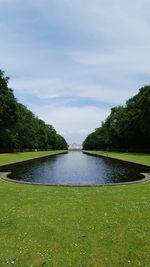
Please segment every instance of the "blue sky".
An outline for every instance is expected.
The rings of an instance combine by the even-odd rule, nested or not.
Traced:
[[[16,0],[0,0],[0,68],[5,70],[6,74],[11,77],[10,81],[10,85],[14,90],[16,97],[42,119],[48,123],[53,124],[57,131],[63,135],[69,143],[77,142],[81,144],[87,134],[97,128],[110,112],[112,106],[124,104],[127,99],[138,92],[139,88],[144,85],[149,84],[150,74],[150,15],[149,17],[150,3],[148,0],[121,0],[28,0],[24,1]]]

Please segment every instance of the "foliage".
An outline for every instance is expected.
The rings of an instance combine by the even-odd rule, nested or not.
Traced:
[[[62,149],[67,149],[68,147],[66,140],[60,135],[58,134],[56,134],[56,148],[61,150]]]
[[[29,109],[17,101],[13,93],[12,89],[8,89],[8,82],[9,78],[5,76],[4,72],[0,71],[0,151],[8,151],[16,149],[16,150],[37,149],[41,150],[56,149],[68,149],[68,146],[64,138],[57,134],[53,126],[44,124],[45,122],[36,117]]]
[[[13,129],[15,126],[18,120],[17,103],[17,102],[13,94],[13,91],[9,88],[8,87],[8,77],[5,77],[4,72],[0,70],[0,146],[6,148],[7,146],[8,148],[12,141],[13,143],[14,141],[14,136],[12,133]]]
[[[150,86],[146,86],[141,88],[138,94],[133,97],[127,101],[125,107],[121,106],[115,107],[111,109],[111,113],[102,124],[102,126],[96,129],[94,133],[90,134],[85,140],[83,144],[83,149],[98,150],[134,150],[139,151],[150,150]]]

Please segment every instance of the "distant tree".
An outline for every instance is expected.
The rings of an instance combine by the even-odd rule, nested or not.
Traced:
[[[146,150],[150,149],[150,86],[145,86],[139,90],[139,93],[127,101],[125,107],[121,106],[112,108],[110,114],[102,124],[102,126],[96,129],[94,133],[90,134],[85,140],[83,144],[84,149],[106,150],[104,149],[115,150],[134,150],[139,151]]]
[[[66,141],[61,135],[57,134],[56,136],[56,140],[55,149],[62,150],[67,150],[68,149],[68,145]]]
[[[56,131],[52,125],[46,125],[44,121],[41,120],[32,113],[28,108],[21,104],[17,102],[16,98],[15,98],[12,90],[8,86],[8,82],[9,78],[5,77],[5,73],[0,70],[0,150],[4,151],[16,149],[22,150],[29,149],[38,149],[42,150],[53,149],[68,149],[68,146],[65,140],[62,136],[58,135]]]
[[[51,125],[46,125],[47,133],[48,142],[47,140],[48,148],[49,149],[55,149],[56,145],[57,133],[53,126]]]
[[[15,139],[13,135],[13,138],[11,138],[12,134],[12,130],[17,122],[18,118],[17,109],[17,102],[14,96],[12,89],[11,90],[8,86],[8,82],[9,78],[5,76],[5,74],[4,72],[0,70],[0,149],[7,148],[8,146],[8,148],[14,145]]]
[[[37,148],[38,144],[37,143],[37,138],[36,134],[37,126],[37,122],[35,117],[34,114],[23,105],[19,103],[18,104],[18,114],[19,118],[18,122],[16,126],[16,130],[18,141],[18,148],[21,149],[26,149],[26,148],[30,149]]]
[[[137,147],[140,146],[150,147],[150,86],[145,86],[140,89],[139,93],[127,101],[126,105],[127,107],[127,111],[129,115],[130,119],[130,132],[132,128],[132,130],[134,142],[135,142]]]

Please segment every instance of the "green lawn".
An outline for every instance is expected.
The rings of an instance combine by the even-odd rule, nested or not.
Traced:
[[[84,151],[89,153],[90,153],[90,154],[102,156],[118,159],[131,162],[141,164],[148,166],[150,166],[150,154],[146,153],[130,153],[114,152],[98,151]]]
[[[0,180],[0,267],[12,266],[23,267],[34,267],[38,266],[59,267],[65,267],[69,266],[78,267],[118,267],[135,266],[150,267],[150,252],[149,254],[150,242],[150,183],[143,183],[135,185],[126,185],[111,187],[55,187],[46,187],[29,185],[17,184]]]
[[[64,153],[64,151],[39,151],[37,152],[32,152],[16,153],[10,153],[0,154],[0,166],[2,166],[8,164],[15,163],[19,162],[33,159],[47,156],[61,153]]]

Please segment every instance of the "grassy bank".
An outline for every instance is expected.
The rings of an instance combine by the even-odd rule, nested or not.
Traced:
[[[115,266],[113,267],[136,266],[149,266],[150,258],[149,250],[150,244],[149,232],[150,210],[150,188],[149,184],[144,184],[133,186],[128,186],[97,188],[63,188],[32,186],[28,186],[9,183],[10,182],[0,181],[0,199],[1,203],[0,214],[0,266],[4,267],[13,265],[19,267],[35,266],[62,267],[71,266],[78,267],[83,266],[88,267]]]
[[[91,154],[96,155],[107,157],[118,159],[125,161],[141,164],[148,166],[150,166],[150,154],[144,153],[129,153],[115,152],[99,151],[84,151]]]
[[[63,153],[66,151],[39,151],[37,152],[28,152],[12,153],[8,153],[0,154],[0,166],[24,161],[38,158],[43,157],[44,157],[57,154]]]
[[[81,187],[70,188],[64,187],[47,187],[16,184],[0,180],[0,262],[1,267],[11,266],[24,267],[48,266],[49,267],[67,267],[71,266],[76,267],[117,267],[136,266],[149,267],[150,257],[149,251],[150,243],[150,229],[149,225],[150,217],[150,183],[126,186],[108,187],[91,187],[87,188]]]

